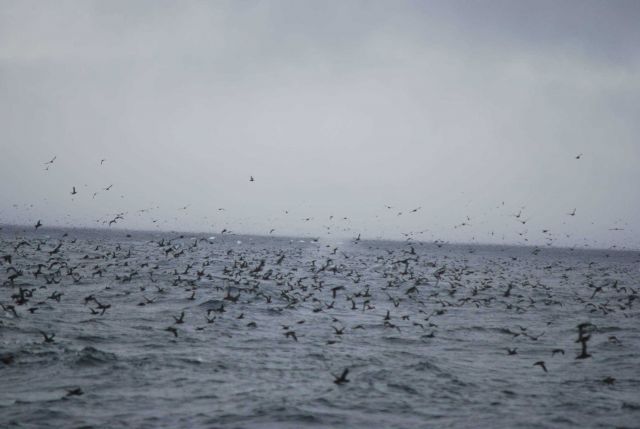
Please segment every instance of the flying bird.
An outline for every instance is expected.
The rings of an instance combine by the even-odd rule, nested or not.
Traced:
[[[79,388],[68,389],[67,392],[66,397],[73,396],[79,396],[83,394],[84,393],[81,388],[77,387]]]
[[[347,377],[349,370],[348,368],[345,368],[341,376],[339,376],[339,377],[333,374],[332,374],[334,377],[335,378],[334,383],[340,385],[344,383],[348,383],[350,380],[347,379]]]
[[[47,343],[53,343],[54,341],[55,333],[50,334],[52,335],[47,335],[45,332],[41,331],[40,332],[44,338],[44,342]]]
[[[122,220],[124,219],[122,215],[123,214],[117,214],[115,218],[109,221],[108,225],[109,227],[113,224],[117,223],[117,220]]]
[[[545,373],[548,372],[544,361],[539,361],[535,363],[534,362],[534,366],[539,366],[543,369]]]
[[[55,160],[56,160],[57,156],[55,156],[49,161],[44,163],[45,166],[46,164],[45,170],[48,170]]]
[[[182,311],[180,317],[173,316],[174,319],[176,324],[180,324],[184,323],[184,318],[185,314],[184,311]]]
[[[291,337],[297,342],[298,340],[295,331],[286,331],[288,332],[284,333],[285,337]]]

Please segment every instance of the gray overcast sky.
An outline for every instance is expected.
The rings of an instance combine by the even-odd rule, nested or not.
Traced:
[[[251,232],[293,234],[403,238],[402,233],[423,231],[416,239],[543,244],[550,233],[557,245],[640,246],[640,1],[413,1],[236,1],[232,2],[144,1],[0,1],[0,222],[96,226],[120,212],[126,213],[117,227]],[[46,172],[43,163],[56,156],[56,160]]]

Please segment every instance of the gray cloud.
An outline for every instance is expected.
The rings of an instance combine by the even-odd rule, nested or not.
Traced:
[[[67,2],[55,3],[4,2],[0,8],[0,117],[2,156],[0,176],[0,219],[6,222],[32,222],[41,217],[50,224],[69,223],[91,225],[113,213],[128,212],[122,226],[218,230],[226,226],[238,231],[322,234],[328,225],[333,235],[400,237],[403,232],[428,230],[419,238],[481,241],[544,242],[543,228],[554,232],[558,244],[639,245],[640,196],[633,186],[640,181],[639,159],[640,78],[637,46],[639,9],[636,2],[404,2],[153,2]],[[41,164],[55,155],[59,158],[48,172]],[[511,216],[523,207],[524,226]],[[71,200],[72,185],[80,192]]]

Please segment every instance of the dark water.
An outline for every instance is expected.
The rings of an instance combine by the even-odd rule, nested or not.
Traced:
[[[640,253],[462,246],[351,241],[335,243],[229,236],[192,236],[110,233],[90,231],[22,231],[5,228],[1,233],[0,256],[12,255],[1,264],[0,358],[0,428],[63,427],[199,428],[308,427],[640,427],[640,327],[638,295],[640,274]],[[587,322],[589,358],[579,359],[578,324]],[[347,368],[349,383],[335,384],[333,378]],[[40,331],[56,336],[47,343]],[[544,360],[548,373],[533,363]],[[66,395],[79,387],[82,395]],[[516,348],[517,354],[509,355],[506,348]]]

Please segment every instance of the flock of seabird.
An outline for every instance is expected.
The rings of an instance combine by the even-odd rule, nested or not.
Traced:
[[[122,212],[110,215],[107,215],[101,219],[96,220],[97,223],[101,223],[109,227],[119,224],[130,213]],[[550,228],[541,228],[542,237],[546,246],[553,246],[558,238],[571,238],[571,234],[567,234],[563,237],[552,232]],[[327,235],[331,235],[333,229],[339,228],[341,234],[351,232],[350,226],[336,224],[326,225],[320,225],[325,231]],[[517,223],[524,227],[528,226],[531,217],[525,218],[523,214],[524,206],[516,214],[512,215]],[[453,230],[468,227],[472,227],[472,220],[470,216],[465,216],[464,220],[452,225]],[[419,239],[421,235],[429,230],[420,231],[406,232],[401,233],[407,241]],[[521,231],[516,231],[518,236],[517,239],[523,240],[523,244],[528,244],[530,231],[526,229]],[[411,209],[397,211],[396,216],[401,216],[404,214],[415,214],[423,208],[419,206]],[[54,156],[52,159],[44,163],[46,171],[51,168],[58,157]],[[93,193],[92,199],[96,197],[100,191],[108,191],[112,189],[113,183]],[[138,210],[137,215],[161,208],[159,206],[152,208],[146,208]],[[624,231],[624,228],[615,225],[606,229],[609,231]],[[315,219],[313,216],[306,216],[301,218],[304,223],[309,222]],[[566,214],[572,217],[576,216],[577,209],[573,208]],[[79,193],[76,186],[72,186],[70,194],[74,196]],[[584,154],[581,153],[574,156],[575,160],[581,160]],[[256,182],[255,176],[249,175],[249,182]],[[383,206],[388,210],[394,210],[393,206],[386,204]],[[273,234],[277,228],[268,228],[268,234]],[[152,219],[152,223],[159,228],[158,219]],[[341,221],[350,221],[348,216],[340,217]],[[185,205],[177,210],[186,211],[189,205]],[[493,231],[488,233],[493,239],[496,235]],[[102,158],[99,165],[103,165],[107,159]],[[504,208],[505,204],[503,201],[497,208]],[[229,228],[224,228],[224,233],[230,233]],[[335,216],[331,215],[328,221],[333,221]],[[218,208],[218,212],[226,210],[223,208]],[[472,241],[476,242],[476,237],[472,236]],[[289,210],[284,210],[283,213],[289,214]],[[38,225],[42,225],[41,220],[38,220]],[[178,221],[178,217],[173,219]],[[586,243],[584,247],[589,247]],[[540,236],[535,239],[539,240]]]
[[[146,244],[160,250],[152,257],[135,251],[124,242],[115,245],[99,244],[81,256],[76,255],[79,249],[88,249],[66,235],[58,239],[41,236],[29,239],[22,237],[0,241],[5,252],[0,259],[4,276],[1,287],[11,289],[10,301],[0,302],[4,318],[11,318],[16,324],[49,306],[71,298],[68,290],[99,278],[106,284],[127,285],[131,302],[140,307],[153,306],[169,289],[180,291],[187,300],[194,301],[202,295],[220,294],[220,305],[202,311],[197,307],[182,309],[162,329],[176,342],[183,334],[183,327],[193,323],[195,330],[205,330],[233,312],[235,320],[246,320],[245,329],[254,329],[257,325],[250,315],[234,310],[248,304],[265,306],[281,312],[291,309],[309,308],[309,316],[320,313],[327,314],[332,321],[325,327],[331,334],[326,346],[339,343],[363,330],[374,329],[397,332],[418,331],[424,339],[437,338],[439,317],[456,308],[491,308],[497,306],[518,315],[540,308],[562,306],[565,299],[554,296],[555,290],[532,276],[521,279],[519,283],[505,278],[504,273],[517,258],[508,259],[500,264],[487,266],[479,273],[461,260],[439,265],[424,252],[415,251],[418,244],[409,241],[403,250],[386,250],[373,262],[382,284],[375,292],[367,281],[369,266],[357,254],[332,246],[305,266],[287,265],[285,259],[291,256],[282,250],[253,252],[228,248],[224,255],[224,266],[216,268],[211,253],[201,249],[220,249],[225,244],[202,238],[189,241],[184,236],[154,240]],[[614,280],[593,284],[590,271],[586,276],[585,294],[569,298],[583,307],[585,316],[594,313],[625,313],[632,309],[638,297],[637,289]],[[75,302],[97,317],[108,317],[112,304],[106,301],[108,294],[92,293]],[[587,344],[599,328],[586,322],[577,326],[579,350],[574,359],[591,359]],[[337,315],[345,311],[376,314],[378,323],[349,326]],[[282,339],[296,343],[305,340],[297,329],[307,320],[293,320],[282,326]],[[504,327],[502,334],[535,342],[546,333],[535,334],[526,327]],[[43,329],[33,333],[47,345],[61,339]],[[333,375],[336,386],[348,383],[349,368],[342,368],[340,375]],[[4,366],[16,364],[16,356],[6,352],[0,358]],[[551,368],[541,359],[532,363],[547,373]],[[366,246],[359,233],[348,246]],[[68,390],[65,396],[83,395],[83,389],[75,387]],[[118,213],[108,222],[110,226],[125,218],[123,213]],[[544,351],[554,356],[566,354],[562,348]],[[518,356],[517,347],[508,347],[506,356]],[[520,211],[513,216],[523,224],[527,222]],[[39,219],[33,228],[37,230],[44,225]],[[45,164],[47,170],[55,162],[55,157]],[[615,379],[608,376],[603,382],[613,384]],[[554,265],[547,267],[550,271],[562,267]],[[171,261],[171,268],[166,268],[165,261]],[[417,207],[409,211],[415,213],[422,208]],[[577,215],[574,208],[568,215]],[[446,244],[435,242],[439,248]]]
[[[213,250],[221,252],[224,244],[203,238],[188,240],[183,236],[149,241],[147,245],[158,249],[153,256],[127,246],[127,241],[114,245],[98,244],[91,249],[66,235],[59,239],[40,237],[28,239],[19,237],[1,242],[6,252],[0,260],[5,277],[2,287],[11,289],[10,302],[0,302],[5,315],[17,323],[79,293],[77,286],[98,280],[105,285],[103,291],[84,296],[76,303],[93,316],[108,317],[112,304],[107,302],[112,283],[125,287],[131,303],[141,307],[155,305],[171,288],[192,302],[203,296],[220,296],[219,305],[200,311],[198,307],[184,308],[173,316],[170,324],[162,328],[176,340],[182,336],[182,327],[193,323],[197,331],[218,323],[229,313],[237,320],[252,319],[250,314],[233,310],[247,305],[264,306],[280,311],[309,308],[309,316],[320,313],[330,316],[328,346],[342,342],[361,331],[372,329],[391,330],[402,336],[407,330],[420,332],[423,339],[432,339],[438,336],[438,318],[452,309],[500,307],[517,315],[534,311],[539,307],[557,307],[566,304],[566,298],[556,298],[554,289],[532,276],[522,279],[520,283],[503,277],[513,259],[507,257],[501,265],[487,266],[480,274],[462,261],[453,261],[438,267],[426,252],[415,251],[419,243],[411,243],[401,250],[387,250],[374,261],[379,278],[380,290],[375,292],[367,280],[366,263],[357,252],[349,255],[347,248],[338,253],[336,247],[321,252],[304,267],[284,263],[291,255],[281,249],[256,251],[228,248],[224,253],[224,267],[214,265]],[[589,272],[583,294],[571,298],[583,307],[585,316],[630,311],[638,298],[638,292],[634,287],[611,280],[594,284]],[[586,346],[598,327],[586,322],[577,326],[580,348],[574,359],[592,358]],[[338,315],[346,311],[377,314],[378,324],[361,323],[350,327]],[[500,331],[505,335],[535,342],[545,335],[521,326],[517,329],[506,327]],[[304,341],[295,327],[308,321],[303,319],[282,325],[283,338],[295,342]],[[47,332],[44,328],[36,333],[47,345],[59,340],[55,332]],[[343,368],[340,376],[334,376],[334,382],[339,385],[347,383],[348,368]],[[1,358],[4,365],[14,365],[16,357],[5,353]],[[545,372],[549,370],[547,363],[541,359],[532,364]],[[359,235],[348,246],[366,246]],[[553,356],[566,354],[563,349],[556,348],[548,351]],[[516,347],[506,349],[508,357],[519,355]],[[246,320],[245,329],[256,328],[256,321]],[[551,270],[562,268],[560,264],[546,267]],[[74,390],[69,395],[82,395],[82,390]],[[615,382],[614,377],[608,377],[607,384]],[[618,338],[612,337],[608,341],[619,342]],[[199,326],[198,318],[206,323]],[[599,298],[606,292],[606,299]]]

